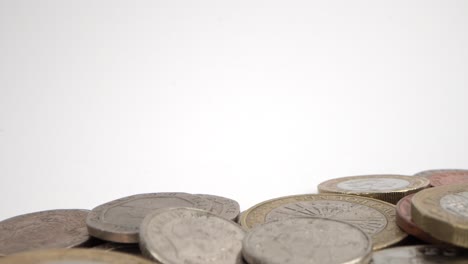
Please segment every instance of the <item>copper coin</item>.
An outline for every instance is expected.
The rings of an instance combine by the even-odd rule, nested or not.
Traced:
[[[410,195],[406,196],[399,201],[396,206],[396,222],[399,227],[409,234],[412,235],[421,240],[430,243],[442,243],[430,235],[422,230],[412,221],[411,214],[411,200],[414,194]]]
[[[208,211],[211,211],[211,202],[202,197],[186,193],[148,193],[129,196],[106,203],[95,208],[90,212],[86,220],[89,234],[100,239],[113,242],[124,243],[138,243],[139,239],[138,235],[140,225],[145,216],[153,211],[161,208],[180,207],[187,207],[196,208]]]
[[[456,169],[441,169],[439,170],[429,170],[420,172],[414,175],[417,176],[422,176],[428,178],[430,181],[431,186],[437,186],[455,184],[468,183],[468,170]]]
[[[0,255],[9,255],[15,253],[26,251],[39,249],[60,248],[68,248],[81,246],[87,243],[91,239],[88,234],[85,220],[89,212],[88,210],[69,209],[71,210],[54,210],[37,212],[13,217],[0,222]]]

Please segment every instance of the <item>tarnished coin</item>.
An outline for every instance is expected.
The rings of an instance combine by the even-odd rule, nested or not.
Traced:
[[[149,213],[157,209],[172,207],[192,207],[210,211],[211,209],[211,202],[204,198],[195,195],[184,193],[148,193],[129,196],[106,203],[95,208],[90,212],[86,220],[88,228],[89,234],[100,239],[114,242],[125,243],[138,243],[138,237],[139,227],[144,217]]]
[[[243,263],[241,254],[242,240],[246,234],[241,227],[233,222],[206,211],[199,210],[191,208],[169,208],[151,213],[143,220],[140,230],[140,247],[144,255],[153,259],[162,264],[183,264],[187,263],[196,264],[204,264],[211,263],[216,264],[239,264]]]
[[[434,237],[442,241],[463,247],[468,247],[468,184],[461,184],[459,185],[447,185],[431,188],[420,192],[414,195],[412,199],[412,218],[415,224]]]
[[[416,246],[396,247],[378,251],[373,253],[371,264],[415,264],[419,263],[430,264],[464,264],[468,263],[468,252],[463,249],[452,247],[429,245],[420,245]]]
[[[412,235],[421,240],[430,243],[438,244],[442,243],[421,229],[412,221],[411,212],[411,200],[414,194],[406,196],[399,201],[396,206],[396,222],[399,227],[409,234]]]
[[[428,178],[430,181],[431,186],[437,186],[453,184],[457,184],[468,183],[468,170],[456,169],[441,169],[439,170],[429,170],[420,172],[414,175],[417,176],[422,176]]]
[[[39,249],[60,248],[68,248],[81,246],[89,242],[90,238],[88,234],[85,221],[89,211],[87,210],[70,209],[68,210],[54,210],[37,212],[18,216],[7,219],[0,222],[0,255],[8,255],[20,252]]]
[[[142,254],[138,244],[114,243],[116,242],[108,242],[104,243],[94,247],[94,249],[97,249],[107,251],[113,251],[130,254],[132,255],[141,256]]]
[[[352,176],[333,179],[320,183],[318,186],[319,193],[333,193],[357,195],[369,197],[381,200],[395,204],[402,198],[407,195],[417,192],[429,186],[429,180],[423,177],[408,176],[400,175],[364,175],[362,176]]]
[[[212,195],[204,194],[196,194],[212,202],[212,207],[211,212],[217,215],[232,221],[237,221],[238,217],[240,213],[240,207],[238,203],[238,202],[228,198]]]
[[[369,263],[372,251],[372,245],[371,238],[359,228],[353,225],[347,223],[329,219],[313,218],[292,218],[279,221],[270,222],[256,227],[249,232],[243,241],[243,246],[242,253],[247,262],[253,264],[292,264],[315,263],[327,264],[350,263],[356,264],[361,263]]]
[[[383,201],[365,197],[335,194],[310,194],[306,195],[299,195],[276,198],[253,206],[242,214],[240,222],[243,227],[249,229],[266,222],[275,221],[290,218],[303,217],[324,218],[333,219],[349,223],[358,226],[372,238],[374,250],[384,248],[397,243],[405,238],[407,235],[396,225],[395,206],[389,203]]]
[[[102,250],[88,249],[52,249],[46,250],[33,251],[16,254],[2,258],[0,258],[0,264],[150,264],[154,263],[141,257],[134,256],[126,254],[114,252],[107,252]]]

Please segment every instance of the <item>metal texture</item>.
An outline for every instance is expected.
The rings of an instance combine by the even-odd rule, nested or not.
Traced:
[[[54,210],[37,212],[18,216],[4,220],[0,224],[0,255],[8,255],[20,252],[32,250],[54,248],[68,248],[82,246],[89,242],[90,238],[88,234],[85,221],[89,212],[88,210],[70,209],[68,210]]]
[[[428,187],[430,183],[428,179],[421,177],[398,175],[363,175],[361,176],[356,176],[344,177],[328,180],[319,184],[318,187],[319,193],[331,193],[357,195],[373,198],[385,201],[390,203],[395,204],[402,198],[407,195],[417,192]]]
[[[206,211],[189,208],[168,208],[154,212],[146,217],[143,221],[140,230],[140,247],[144,255],[155,260],[160,263],[165,264],[205,264],[209,263],[218,264],[239,264],[243,263],[241,254],[242,240],[245,235],[244,230],[239,226],[233,222]]]
[[[242,214],[240,222],[243,227],[250,229],[254,227],[268,222],[280,220],[288,218],[305,217],[316,217],[332,219],[343,221],[358,226],[372,238],[374,250],[381,249],[397,243],[405,238],[407,235],[396,225],[395,206],[389,203],[383,201],[370,198],[350,195],[330,194],[308,194],[282,197],[266,201],[253,206]]]
[[[456,169],[441,169],[439,170],[429,170],[420,172],[414,175],[417,176],[422,176],[428,178],[430,181],[431,186],[440,186],[444,185],[457,184],[468,183],[468,170]]]
[[[107,251],[114,251],[118,252],[125,253],[137,256],[142,256],[142,254],[138,244],[131,244],[119,243],[111,242],[108,242],[101,244],[94,247],[92,248]]]
[[[369,263],[372,251],[372,245],[371,238],[360,229],[353,225],[347,223],[329,219],[313,218],[291,218],[285,220],[270,222],[252,229],[246,236],[243,242],[243,255],[247,262],[253,264],[298,264],[309,263],[334,264],[338,263],[347,264]]]
[[[468,252],[463,249],[453,247],[432,245],[419,245],[417,246],[413,246],[397,247],[374,252],[372,258],[372,264],[424,264],[464,264],[468,263]]]
[[[213,195],[203,194],[195,194],[197,195],[208,200],[212,202],[212,207],[211,212],[217,215],[232,221],[236,222],[239,216],[240,212],[240,207],[238,202],[234,200],[227,198]]]
[[[144,217],[153,211],[161,208],[176,207],[192,207],[210,211],[212,203],[206,199],[195,195],[184,193],[150,193],[148,194],[140,194],[126,197],[106,203],[95,208],[91,211],[86,220],[88,228],[89,234],[98,238],[109,241],[123,243],[138,243],[138,237],[139,227]]]

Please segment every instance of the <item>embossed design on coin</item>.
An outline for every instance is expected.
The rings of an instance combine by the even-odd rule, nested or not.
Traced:
[[[250,263],[287,264],[320,263],[369,263],[372,247],[370,237],[358,228],[350,224],[329,219],[311,218],[290,218],[279,221],[270,222],[252,229],[247,235],[243,241],[243,254],[245,259]]]
[[[242,226],[249,229],[267,222],[298,217],[320,217],[338,220],[359,226],[369,234],[373,241],[374,249],[380,249],[396,243],[404,239],[407,235],[395,224],[396,216],[395,207],[391,204],[371,198],[347,195],[335,194],[312,194],[308,195],[299,195],[282,197],[263,202],[252,207],[243,213],[240,220]]]
[[[67,248],[80,246],[88,242],[90,238],[87,231],[85,220],[89,212],[88,210],[74,210],[54,210],[31,213],[10,218],[0,222],[0,255],[9,255],[15,253],[31,250],[53,248]]]
[[[440,199],[440,203],[441,207],[450,212],[457,215],[468,218],[468,192],[458,192],[460,193],[449,194],[444,196]]]
[[[116,252],[109,252],[101,250],[87,249],[69,249],[65,250],[61,249],[51,249],[49,250],[43,250],[26,252],[5,257],[0,259],[0,264],[79,264],[152,264],[153,262],[144,259],[140,257],[130,255]]]
[[[191,208],[168,208],[153,212],[146,217],[143,221],[140,230],[140,247],[144,255],[153,259],[163,264],[183,264],[187,263],[196,264],[216,263],[217,264],[238,264],[242,263],[241,252],[241,242],[245,235],[244,231],[236,224],[233,222],[206,211],[199,210]]]
[[[372,264],[414,264],[418,263],[433,264],[459,264],[468,263],[468,255],[467,251],[455,247],[431,245],[421,245],[417,246],[413,246],[397,247],[378,251],[373,253],[372,260]]]
[[[395,190],[406,187],[411,184],[409,181],[398,179],[394,179],[382,178],[380,179],[358,179],[345,181],[338,184],[337,183],[337,187],[345,190],[358,191],[386,191]]]
[[[196,195],[200,196],[212,202],[212,207],[211,212],[222,217],[232,221],[237,221],[238,217],[240,213],[240,207],[238,203],[239,202],[234,201],[234,200],[223,197],[213,195],[203,194],[198,194]]]
[[[418,173],[414,175],[429,178],[431,186],[438,186],[454,184],[468,183],[468,170],[456,169],[441,169],[437,170],[427,170]]]
[[[211,202],[199,196],[183,193],[150,193],[148,194],[140,194],[126,197],[106,203],[95,208],[91,211],[86,221],[89,233],[94,236],[104,240],[123,243],[138,243],[138,233],[141,222],[145,216],[153,211],[161,208],[176,207],[192,207],[209,211],[211,210]]]

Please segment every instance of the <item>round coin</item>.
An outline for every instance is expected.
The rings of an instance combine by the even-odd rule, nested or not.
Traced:
[[[362,263],[369,263],[372,251],[372,245],[371,238],[359,228],[353,225],[347,223],[329,219],[313,218],[291,218],[282,220],[266,223],[251,230],[246,236],[243,241],[242,253],[248,263],[257,264],[289,264],[320,263],[324,264],[331,263],[351,263],[355,264]]]
[[[372,264],[414,264],[418,263],[433,264],[464,264],[468,263],[468,252],[463,249],[452,247],[429,245],[419,245],[417,246],[413,246],[397,247],[374,252],[372,258]]]
[[[208,211],[211,210],[211,202],[202,197],[185,193],[148,193],[129,196],[106,203],[95,208],[90,212],[86,220],[88,228],[89,234],[100,239],[114,242],[125,243],[138,243],[138,237],[139,227],[144,217],[151,212],[157,209],[172,207],[193,207]]]
[[[212,195],[204,194],[196,194],[199,196],[208,200],[212,202],[212,207],[211,212],[222,217],[235,222],[237,220],[240,213],[240,207],[238,203],[238,202],[228,198]]]
[[[8,255],[20,252],[39,249],[58,248],[68,248],[81,246],[89,242],[90,238],[88,234],[85,221],[89,211],[87,210],[70,209],[68,210],[54,210],[37,212],[18,216],[7,219],[0,222],[0,255]]]
[[[86,249],[51,249],[49,250],[45,250],[33,251],[16,254],[2,258],[0,258],[0,264],[78,264],[151,264],[152,262],[143,258],[116,252],[107,252],[102,250]]]
[[[94,249],[97,249],[107,251],[113,251],[130,254],[133,255],[140,256],[142,255],[138,244],[129,244],[121,243],[107,242],[94,247]]]
[[[399,175],[364,175],[362,176],[352,176],[333,179],[320,183],[318,186],[319,193],[333,193],[357,195],[369,197],[381,200],[395,204],[402,198],[407,195],[417,192],[429,186],[429,180],[423,177],[419,177]]]
[[[196,264],[205,264],[209,263],[224,264],[239,264],[243,263],[241,253],[242,243],[245,233],[242,228],[233,222],[206,211],[189,208],[168,208],[153,212],[146,217],[143,221],[140,230],[140,247],[144,255],[155,260],[159,263],[166,264],[183,264],[187,263]]]
[[[389,203],[383,201],[365,197],[335,194],[308,194],[283,197],[269,200],[253,206],[242,214],[240,222],[243,227],[250,229],[258,225],[273,221],[289,218],[303,217],[324,218],[333,219],[349,223],[358,226],[372,238],[374,250],[384,248],[397,243],[405,238],[407,235],[396,225],[395,206]]]
[[[455,184],[468,183],[468,170],[456,169],[441,169],[439,170],[429,170],[420,172],[414,175],[417,176],[422,176],[428,178],[430,181],[431,186],[439,186],[444,185]]]
[[[396,206],[396,222],[399,227],[409,234],[412,235],[421,240],[430,243],[437,244],[442,243],[430,235],[422,230],[412,221],[411,214],[411,200],[414,194],[410,195],[406,196],[399,201]]]
[[[428,233],[439,240],[463,247],[468,247],[468,184],[461,184],[459,185],[447,185],[431,188],[420,192],[414,195],[412,199],[412,218],[415,224]]]

